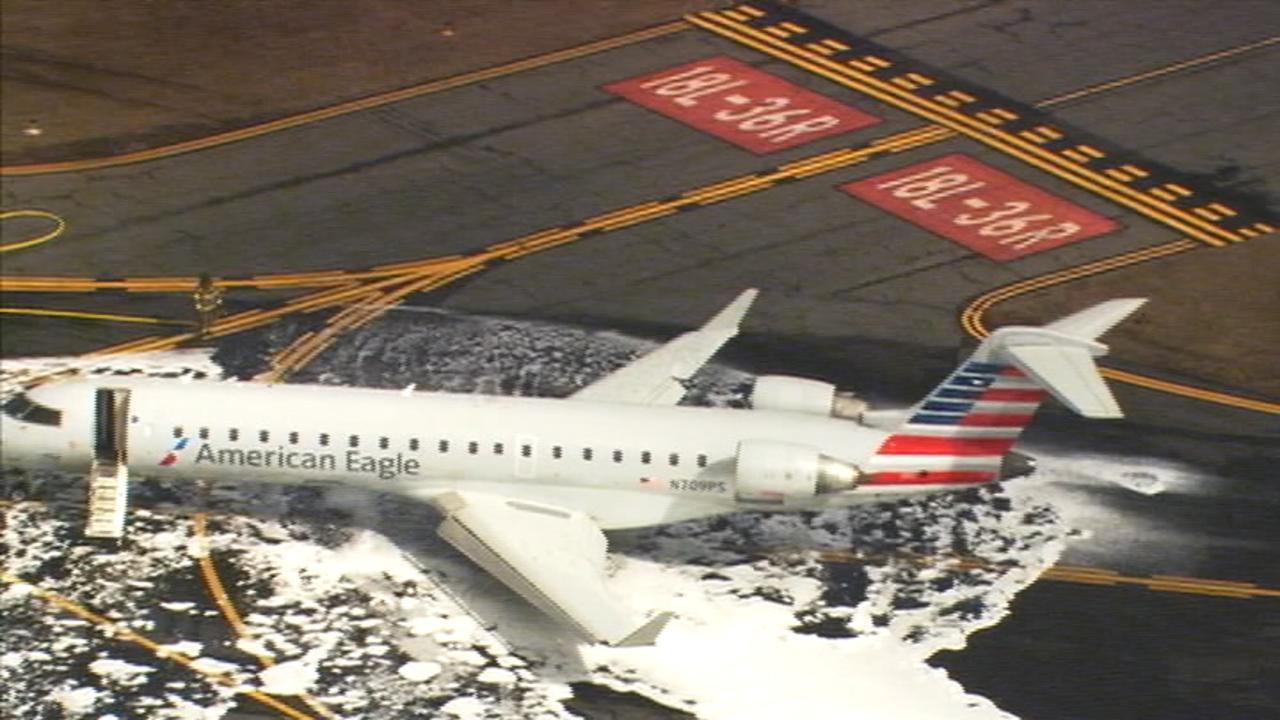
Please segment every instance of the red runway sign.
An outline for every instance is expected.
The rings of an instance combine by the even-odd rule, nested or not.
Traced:
[[[1111,232],[1121,227],[1117,222],[1045,191],[963,154],[953,154],[840,186],[846,192],[922,227],[961,244],[994,260],[1007,261]]]
[[[805,89],[732,58],[718,56],[604,86],[605,90],[758,154],[770,153],[876,124],[880,119],[817,93]]]

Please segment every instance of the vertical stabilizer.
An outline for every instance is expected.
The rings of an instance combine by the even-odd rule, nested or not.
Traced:
[[[880,447],[869,466],[870,483],[901,485],[954,485],[990,482],[1009,475],[1009,451],[1048,393],[1082,416],[1093,418],[1122,418],[1122,413],[1093,360],[1109,350],[1095,339],[1138,309],[1145,299],[1119,299],[1101,303],[1041,327],[1011,326],[995,330],[953,373],[907,413],[907,419]]]

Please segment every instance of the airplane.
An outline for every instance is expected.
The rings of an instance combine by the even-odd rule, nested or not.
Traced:
[[[688,381],[738,329],[757,292],[748,289],[704,324],[564,398],[518,397],[321,386],[162,379],[73,378],[34,386],[4,401],[0,465],[9,468],[90,473],[89,536],[118,537],[123,528],[129,474],[176,480],[351,485],[431,503],[444,515],[437,534],[536,607],[594,642],[618,646],[652,645],[672,615],[661,612],[643,621],[609,591],[606,580],[606,530],[650,526],[734,512],[816,510],[964,489],[1028,475],[1035,461],[1011,448],[1049,394],[1086,418],[1120,418],[1122,413],[1093,360],[1109,350],[1095,339],[1138,309],[1146,299],[1112,299],[1040,327],[1009,326],[996,329],[920,402],[905,410],[874,410],[827,382],[773,374],[757,378],[748,409],[681,406]]]

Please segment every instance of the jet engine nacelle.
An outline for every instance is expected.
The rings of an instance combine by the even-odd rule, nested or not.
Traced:
[[[815,448],[789,443],[761,440],[746,440],[739,444],[736,460],[735,477],[736,495],[739,500],[783,504],[813,497],[817,495],[850,490],[856,487],[861,478],[861,472],[856,466],[821,454]]]
[[[832,383],[798,377],[775,375],[765,375],[757,378],[751,397],[751,404],[754,409],[765,410],[795,412],[854,419],[858,419],[867,408],[866,404],[849,393],[838,392]]]

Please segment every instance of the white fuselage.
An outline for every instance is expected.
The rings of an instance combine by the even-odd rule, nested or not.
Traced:
[[[809,414],[695,407],[612,404],[570,400],[253,383],[98,378],[51,383],[29,391],[30,399],[62,413],[57,426],[3,417],[3,462],[6,467],[87,472],[94,458],[94,396],[99,387],[128,390],[125,459],[132,474],[157,478],[351,485],[425,499],[450,490],[488,492],[582,510],[607,529],[659,524],[744,509],[813,509],[895,497],[906,493],[948,489],[865,486],[779,505],[741,502],[735,497],[735,461],[741,441],[766,440],[809,446],[830,457],[862,467],[887,435],[849,420]]]

